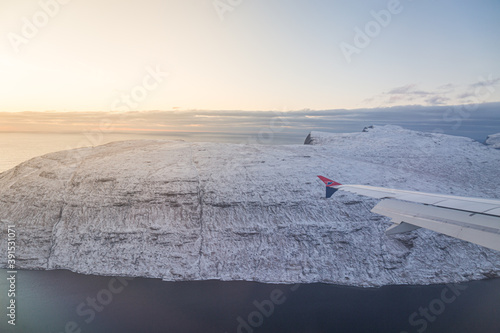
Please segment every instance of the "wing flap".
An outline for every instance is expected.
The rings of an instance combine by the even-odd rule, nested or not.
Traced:
[[[389,199],[383,200],[372,209],[372,212],[390,217],[394,223],[399,224],[403,222],[428,229],[460,239],[475,243],[495,250],[500,251],[500,225],[497,217],[480,214],[471,214],[467,212],[446,208],[419,204]],[[394,227],[387,230],[389,231],[395,229]]]
[[[497,206],[487,203],[476,202],[457,199],[449,199],[433,204],[440,207],[450,208],[468,211],[475,212],[479,212],[483,213],[490,210],[497,208]]]

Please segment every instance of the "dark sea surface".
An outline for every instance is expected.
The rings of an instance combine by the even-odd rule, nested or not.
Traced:
[[[1,270],[0,288],[2,313],[0,332],[39,333],[82,332],[120,332],[124,333],[151,332],[293,332],[311,333],[328,332],[351,332],[390,333],[413,332],[500,333],[500,279],[476,281],[454,285],[405,286],[389,286],[378,288],[364,288],[319,284],[281,285],[239,281],[227,282],[215,281],[165,282],[158,279],[98,277],[78,274],[67,271],[18,271],[16,282],[16,326],[9,325],[7,315],[7,270]]]

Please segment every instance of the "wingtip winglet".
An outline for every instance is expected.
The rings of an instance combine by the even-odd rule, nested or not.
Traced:
[[[330,198],[338,189],[337,186],[341,185],[343,185],[339,183],[325,177],[318,175],[318,178],[322,181],[323,181],[326,187],[326,198]]]

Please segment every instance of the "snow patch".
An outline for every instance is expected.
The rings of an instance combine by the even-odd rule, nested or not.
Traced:
[[[488,136],[485,143],[489,146],[496,149],[500,149],[500,133],[495,134],[489,135]]]

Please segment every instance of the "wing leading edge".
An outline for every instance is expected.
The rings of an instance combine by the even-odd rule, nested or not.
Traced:
[[[345,191],[382,200],[373,208],[372,212],[390,217],[394,224],[385,231],[387,235],[410,231],[421,227],[500,251],[500,200],[465,197],[402,190],[360,185],[343,185],[321,176],[317,176],[325,183],[327,190],[327,197],[331,197],[337,190]]]

